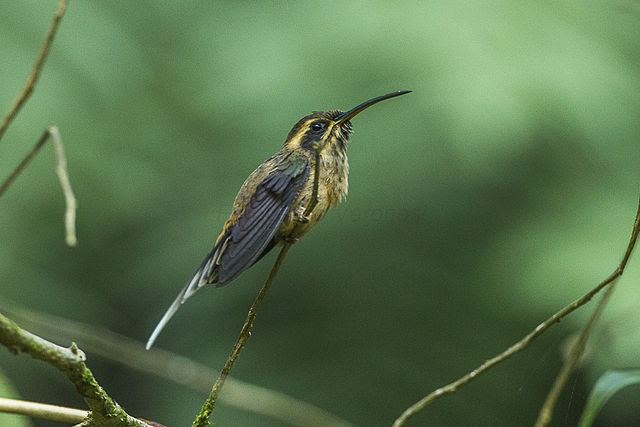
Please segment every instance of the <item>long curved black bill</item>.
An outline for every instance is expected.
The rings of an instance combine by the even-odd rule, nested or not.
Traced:
[[[373,105],[384,100],[385,100],[402,95],[413,92],[409,90],[403,90],[389,93],[370,99],[360,104],[352,109],[341,114],[336,118],[338,124],[348,121],[361,112]]]

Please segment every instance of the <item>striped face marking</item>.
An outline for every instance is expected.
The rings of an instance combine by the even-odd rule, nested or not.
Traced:
[[[319,150],[322,151],[327,148],[332,146],[340,140],[345,143],[351,131],[351,125],[347,122],[340,124],[333,118],[341,112],[337,111],[330,112],[317,112],[305,117],[295,125],[289,134],[285,143],[288,148],[293,149],[301,148],[315,151]]]

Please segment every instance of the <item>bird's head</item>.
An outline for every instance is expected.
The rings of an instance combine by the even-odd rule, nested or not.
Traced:
[[[347,141],[352,131],[351,119],[364,110],[378,102],[411,92],[404,90],[390,93],[370,99],[360,104],[348,111],[337,110],[320,112],[316,112],[304,117],[296,123],[288,135],[284,145],[288,148],[293,149],[305,149],[319,153],[326,148],[334,146],[336,144],[344,145]]]

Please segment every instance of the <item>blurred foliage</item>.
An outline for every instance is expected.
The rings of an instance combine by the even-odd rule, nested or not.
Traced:
[[[598,379],[590,393],[584,410],[579,422],[579,427],[589,427],[593,425],[595,419],[602,409],[613,396],[624,388],[630,386],[640,384],[640,370],[636,369],[630,369],[628,370],[617,370],[609,371],[604,374]]]
[[[33,308],[95,324],[143,340],[210,247],[243,180],[254,167],[277,150],[293,123],[312,110],[346,108],[390,90],[412,89],[415,93],[377,106],[357,118],[350,148],[350,197],[292,250],[258,317],[252,339],[233,372],[236,377],[305,399],[360,425],[388,425],[406,406],[505,348],[546,317],[590,288],[613,269],[624,251],[636,207],[640,178],[640,6],[636,0],[514,2],[510,1],[347,2],[72,2],[34,96],[0,143],[0,172],[6,176],[50,122],[60,127],[79,204],[79,248],[64,246],[62,220],[64,201],[53,171],[53,153],[46,148],[0,202],[0,277],[3,295]],[[527,350],[456,394],[439,401],[414,420],[415,425],[530,425],[561,364],[560,342],[582,325],[593,303],[544,336]],[[206,289],[182,309],[157,344],[215,367],[221,367],[273,259],[272,255],[224,289]],[[606,368],[640,367],[640,261],[636,252],[601,321],[591,357],[566,392],[555,413],[559,423],[576,424],[591,385]],[[131,413],[172,425],[184,425],[199,409],[203,396],[88,355],[96,376]],[[45,33],[55,1],[2,2],[0,18],[0,106],[7,109],[22,86]],[[73,390],[55,370],[27,358],[0,352],[0,365],[25,399],[81,406]],[[268,426],[280,424],[222,405],[216,418],[220,425]],[[602,423],[628,425],[640,422],[633,396],[600,416]]]

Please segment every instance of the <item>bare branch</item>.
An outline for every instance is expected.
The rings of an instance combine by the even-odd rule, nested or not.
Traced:
[[[547,319],[530,332],[523,338],[496,356],[487,360],[477,368],[456,380],[435,390],[405,410],[393,423],[393,427],[399,427],[404,425],[410,417],[418,413],[434,401],[444,395],[453,393],[485,372],[515,354],[523,350],[535,339],[572,312],[590,301],[595,295],[622,275],[637,241],[640,230],[640,200],[639,202],[633,228],[625,253],[620,263],[612,273],[591,290]]]
[[[563,389],[577,365],[585,349],[589,337],[592,331],[615,287],[615,282],[612,282],[603,295],[575,343],[571,348],[569,354],[550,391],[540,411],[534,427],[546,427],[551,421],[554,408]]]
[[[58,128],[53,125],[47,127],[32,149],[23,159],[6,179],[0,185],[0,198],[5,193],[15,180],[37,154],[47,141],[50,139],[54,147],[56,155],[56,172],[64,194],[66,207],[65,212],[65,240],[68,246],[73,246],[77,245],[76,227],[75,226],[76,218],[77,202],[68,177],[66,159]]]
[[[0,397],[0,412],[22,415],[26,416],[71,424],[75,424],[82,423],[88,416],[88,411],[77,409],[46,404],[28,401],[3,398]]]
[[[204,365],[177,354],[157,348],[146,351],[142,343],[103,328],[40,312],[20,306],[11,301],[0,299],[0,309],[22,323],[31,330],[49,338],[61,341],[77,340],[78,344],[88,352],[139,371],[156,376],[206,394],[211,390],[210,378],[216,376],[217,372]],[[225,393],[220,395],[220,401],[227,405],[273,418],[295,426],[314,427],[347,427],[351,424],[320,408],[277,391],[241,381],[232,377],[228,377],[225,384]]]
[[[52,43],[66,9],[67,4],[67,0],[59,0],[58,6],[54,14],[44,41],[41,47],[35,63],[28,77],[22,90],[14,102],[7,114],[4,116],[0,125],[0,140],[10,124],[32,93],[40,75],[47,57]]]
[[[52,343],[21,328],[0,313],[0,343],[16,354],[24,352],[57,368],[74,384],[78,393],[82,396],[91,412],[88,421],[82,424],[106,426],[148,427],[147,424],[128,415],[106,392],[98,383],[85,363],[85,354],[73,343],[70,348],[65,348]]]
[[[49,138],[50,134],[48,129],[46,129],[31,150],[21,161],[6,179],[0,185],[0,197],[2,197],[7,190],[24,169],[25,169],[30,162],[36,155]]]
[[[212,388],[210,393],[201,410],[193,423],[192,427],[204,427],[209,425],[209,419],[217,401],[221,389],[236,360],[250,336],[252,327],[259,307],[274,279],[291,245],[290,243],[285,243],[280,252],[273,266],[267,279],[259,292],[250,308],[238,338],[224,366]]]
[[[59,132],[57,126],[49,126],[48,131],[52,138],[51,140],[54,145],[57,161],[56,172],[64,194],[66,206],[65,213],[65,226],[66,234],[65,238],[67,245],[72,247],[77,245],[77,240],[75,224],[76,224],[76,218],[77,202],[71,186],[67,171],[67,164],[63,146],[61,141]]]
[[[194,421],[191,427],[204,427],[209,425],[209,419],[214,408],[220,391],[224,384],[225,380],[249,337],[256,316],[257,310],[277,273],[288,251],[295,240],[284,241],[285,242],[273,266],[267,279],[263,285],[249,310],[239,336],[224,366],[212,388],[210,393],[201,410]],[[304,216],[307,217],[312,213],[318,202],[318,194],[320,171],[320,152],[316,149],[315,156],[314,177],[313,188],[309,204],[305,207]],[[290,236],[297,236],[302,223],[298,222],[290,233]]]

